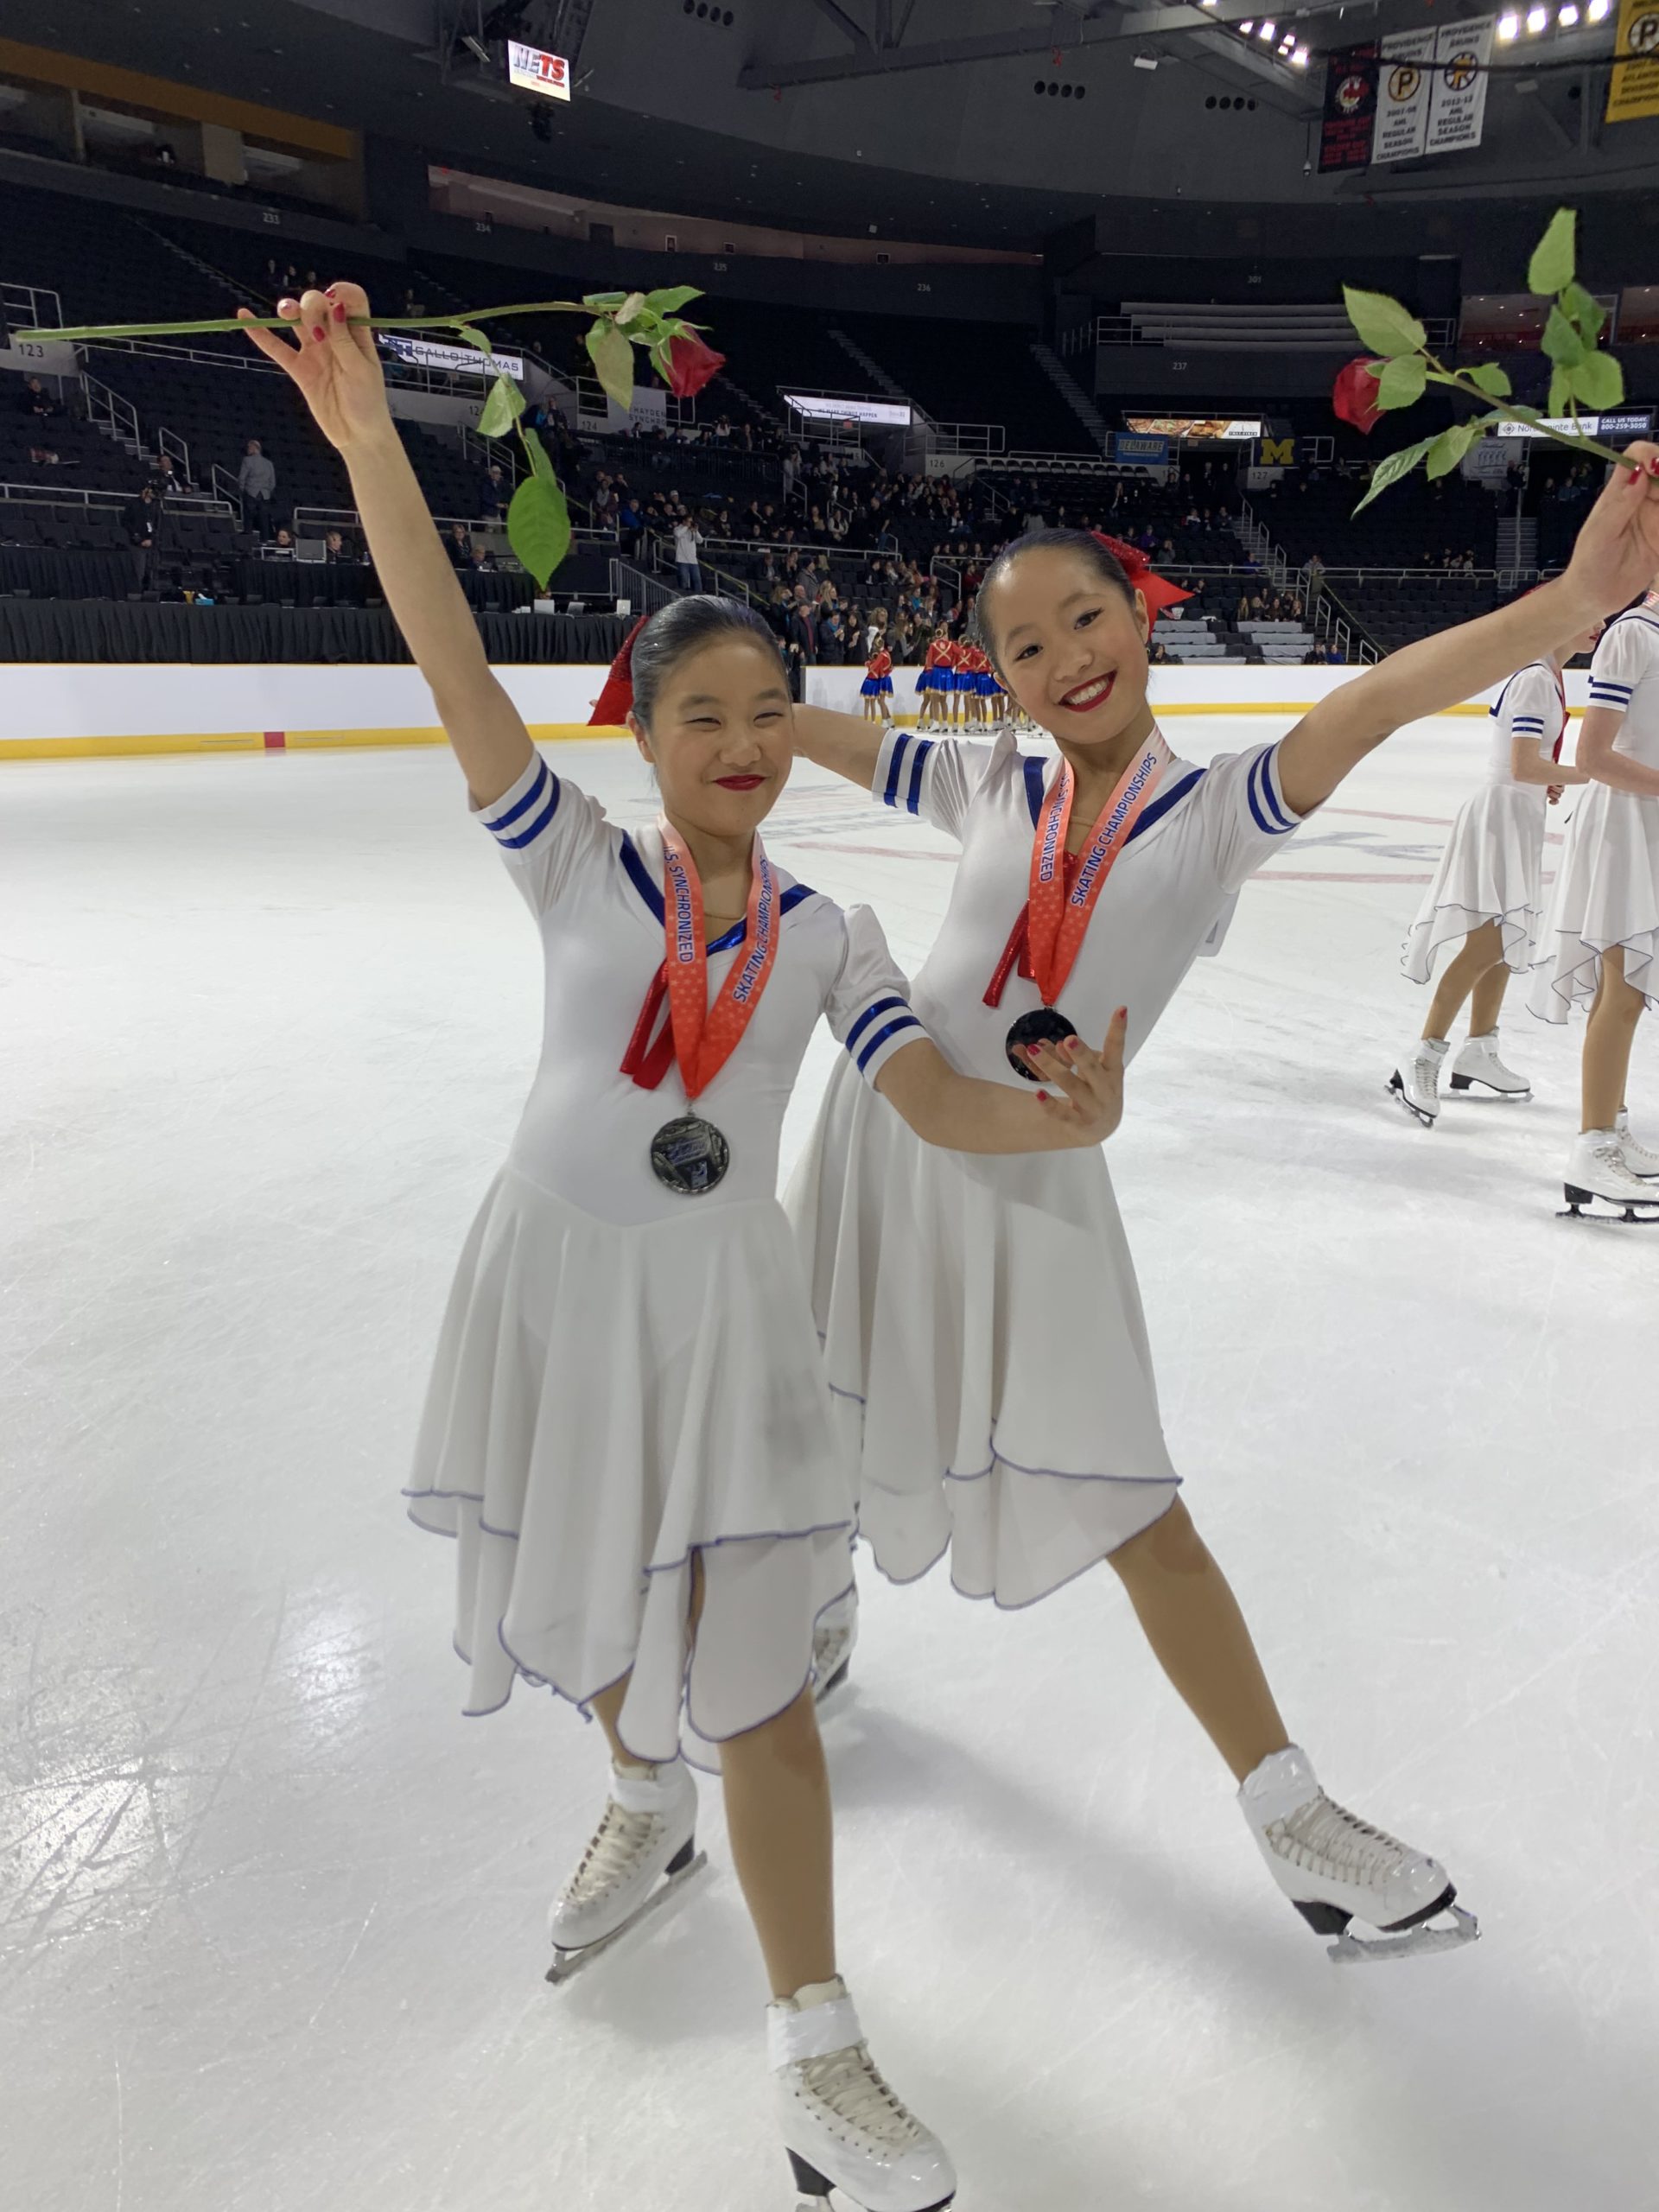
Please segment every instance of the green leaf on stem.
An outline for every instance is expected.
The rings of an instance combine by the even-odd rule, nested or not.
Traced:
[[[1366,493],[1352,512],[1357,514],[1392,485],[1410,474],[1425,457],[1436,441],[1427,437],[1416,444],[1389,455],[1376,467]]]
[[[533,474],[556,486],[556,480],[552,461],[547,454],[537,434],[530,429],[520,420],[518,426],[520,440]]]
[[[1541,350],[1559,368],[1574,367],[1586,357],[1585,341],[1558,305],[1552,305],[1541,341]]]
[[[1620,362],[1611,355],[1593,351],[1587,353],[1582,361],[1567,372],[1573,397],[1581,404],[1599,413],[1621,405],[1625,397],[1624,374]]]
[[[1575,236],[1576,215],[1573,210],[1558,209],[1531,257],[1529,268],[1528,288],[1532,294],[1544,296],[1563,292],[1573,281],[1575,273]]]
[[[1344,298],[1349,319],[1365,346],[1372,353],[1392,358],[1415,353],[1426,345],[1427,334],[1422,324],[1399,302],[1389,296],[1344,285]]]
[[[1509,397],[1511,391],[1510,381],[1506,372],[1496,364],[1482,364],[1471,367],[1465,372],[1468,379],[1487,396],[1498,398]]]
[[[609,397],[626,411],[632,407],[633,390],[632,346],[626,335],[611,321],[602,320],[591,327],[586,336],[586,345],[600,382]]]
[[[656,314],[665,316],[675,314],[691,300],[704,296],[700,288],[686,285],[655,289],[645,296],[645,304]]]
[[[620,307],[628,296],[624,290],[583,296],[582,305],[602,312],[611,312]]]
[[[1432,480],[1446,475],[1459,465],[1469,449],[1480,438],[1486,417],[1454,425],[1440,434],[1433,442],[1426,458],[1425,467],[1427,476]]]
[[[556,482],[537,472],[520,480],[508,508],[507,534],[514,554],[543,590],[564,559],[570,543],[571,530],[564,494]]]
[[[646,305],[645,295],[636,290],[627,295],[621,304],[615,311],[614,318],[618,327],[626,328]]]
[[[1548,416],[1559,419],[1570,412],[1573,397],[1570,372],[1558,365],[1552,376],[1547,405]]]
[[[1563,311],[1580,334],[1587,345],[1592,345],[1606,322],[1606,313],[1599,302],[1580,284],[1574,281],[1564,289],[1560,303]]]
[[[1377,405],[1386,412],[1411,405],[1422,397],[1427,384],[1427,363],[1417,354],[1406,354],[1383,362],[1377,378]]]
[[[452,326],[457,337],[486,355],[493,353],[493,342],[487,335],[468,322],[461,321]]]
[[[512,378],[503,373],[494,380],[477,424],[479,434],[494,439],[506,433],[525,406],[524,397]]]

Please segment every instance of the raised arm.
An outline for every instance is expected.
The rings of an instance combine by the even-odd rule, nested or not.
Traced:
[[[1403,648],[1333,692],[1302,718],[1278,749],[1278,772],[1286,802],[1299,815],[1323,802],[1363,757],[1405,723],[1444,711],[1497,683],[1541,652],[1565,647],[1576,635],[1631,602],[1659,567],[1659,447],[1639,442],[1631,446],[1586,520],[1566,573],[1510,606]]]
[[[883,734],[880,726],[857,716],[817,707],[798,706],[793,712],[794,747],[798,755],[848,779],[868,794],[873,783]]]
[[[368,315],[368,299],[360,287],[345,283],[279,302],[277,313],[296,326],[294,344],[271,331],[250,326],[249,339],[297,385],[319,428],[344,459],[374,567],[398,626],[426,682],[477,806],[487,807],[512,788],[530,764],[533,750],[523,719],[489,666],[474,615],[449,561],[391,416],[372,333],[348,318]]]

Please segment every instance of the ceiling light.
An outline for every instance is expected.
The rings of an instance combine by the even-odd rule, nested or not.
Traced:
[[[1501,16],[1497,26],[1497,38],[1499,43],[1511,43],[1518,37],[1521,26],[1521,20],[1518,15],[1512,12]],[[1591,5],[1596,5],[1596,0],[1591,0]]]
[[[1592,23],[1598,23],[1605,19],[1611,10],[1611,0],[1588,0],[1586,13],[1587,20]]]
[[[1254,29],[1253,21],[1248,19],[1238,24],[1238,29],[1242,35],[1248,36],[1251,34]]]
[[[1260,27],[1258,35],[1262,41],[1271,41],[1276,34],[1276,25],[1269,19],[1262,22]]]
[[[1133,55],[1133,65],[1136,69],[1150,71],[1155,71],[1159,65],[1158,57],[1151,54],[1141,53]]]
[[[1558,28],[1569,29],[1577,25],[1580,19],[1580,10],[1569,0],[1569,3],[1560,8],[1557,17]]]
[[[1526,18],[1526,28],[1529,34],[1535,35],[1541,34],[1548,25],[1548,13],[1547,8],[1541,6],[1535,6],[1529,10]]]
[[[1291,57],[1293,66],[1299,68],[1305,68],[1308,66],[1310,59],[1310,50],[1306,47],[1298,47]]]

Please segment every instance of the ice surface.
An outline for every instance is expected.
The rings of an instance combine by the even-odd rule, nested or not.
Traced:
[[[711,1795],[705,1825],[717,1874],[679,1916],[563,1992],[544,1986],[543,1907],[593,1826],[603,1782],[599,1735],[543,1699],[467,1722],[448,1636],[450,1554],[404,1523],[397,1493],[448,1268],[517,1114],[538,1039],[535,934],[437,750],[11,765],[0,776],[4,1547],[0,1578],[0,2161],[5,2203],[46,2212],[760,2212],[791,2202],[768,2115],[758,1967]],[[1652,2104],[1659,2032],[1659,1588],[1653,1362],[1659,1233],[1558,1221],[1580,1039],[1512,1009],[1505,1053],[1536,1083],[1532,1105],[1449,1108],[1433,1134],[1408,1123],[1382,1084],[1424,1002],[1397,975],[1397,948],[1455,804],[1481,772],[1484,726],[1454,720],[1396,738],[1246,893],[1223,957],[1198,966],[1136,1067],[1114,1171],[1143,1283],[1171,1441],[1193,1513],[1239,1587],[1288,1716],[1338,1796],[1445,1857],[1485,1929],[1478,1948],[1399,1968],[1337,1971],[1265,1878],[1217,1760],[1154,1669],[1109,1572],[1017,1617],[871,1576],[852,1694],[826,1723],[839,1803],[842,1953],[884,2069],[952,2144],[966,2212],[1536,2212],[1659,2206]],[[804,772],[770,841],[804,880],[878,908],[903,959],[924,951],[950,879],[941,843]],[[556,766],[636,820],[651,811],[638,760],[600,743],[558,748]],[[1261,717],[1171,726],[1193,757],[1275,733]],[[1632,1086],[1638,1127],[1659,1134],[1659,1052],[1649,1026]],[[791,1123],[792,1155],[834,1047],[822,1038]]]

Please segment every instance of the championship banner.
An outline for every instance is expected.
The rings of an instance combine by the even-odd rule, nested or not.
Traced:
[[[1433,28],[1391,35],[1382,40],[1372,159],[1379,162],[1421,157],[1427,149],[1431,89],[1433,83],[1437,30]]]
[[[1615,48],[1616,66],[1611,72],[1605,118],[1609,123],[1644,118],[1659,114],[1659,0],[1621,0]]]
[[[1426,149],[1431,155],[1478,147],[1482,140],[1495,18],[1487,17],[1441,27],[1438,33]]]
[[[1326,80],[1319,146],[1319,173],[1366,167],[1370,162],[1377,91],[1378,49],[1375,42],[1332,52],[1327,58]]]

